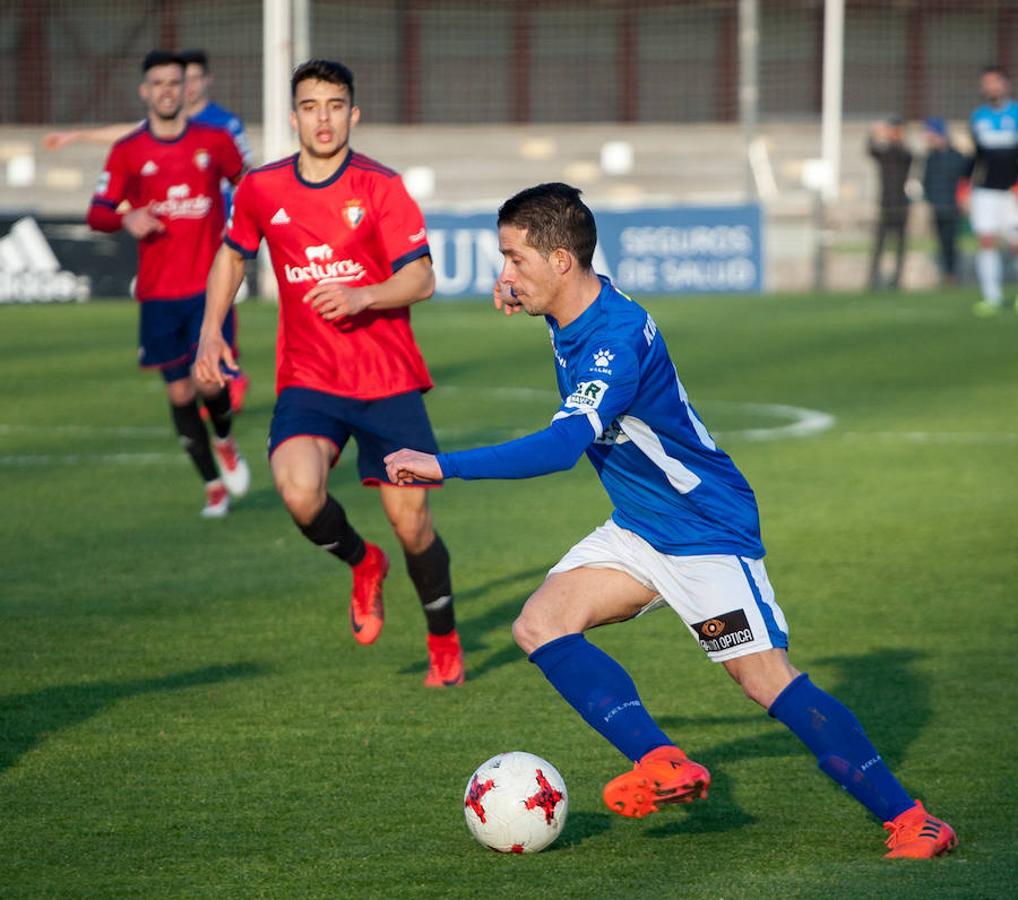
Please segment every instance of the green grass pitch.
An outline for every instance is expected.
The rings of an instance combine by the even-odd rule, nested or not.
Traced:
[[[600,787],[626,763],[562,702],[511,641],[510,620],[548,567],[609,514],[608,503],[585,460],[571,472],[527,482],[452,483],[431,495],[436,521],[452,552],[460,629],[468,654],[468,684],[460,690],[424,690],[424,619],[400,564],[387,582],[387,629],[370,649],[354,645],[346,621],[347,571],[302,540],[273,492],[263,450],[271,407],[275,308],[251,302],[241,308],[241,341],[254,389],[236,430],[253,468],[253,490],[224,522],[200,520],[201,487],[172,436],[160,380],[134,367],[136,310],[128,303],[0,308],[0,895],[7,897],[1004,897],[1014,892],[1018,518],[1018,315],[976,320],[968,292],[902,295],[664,299],[648,301],[693,401],[758,493],[771,578],[791,625],[792,661],[853,708],[905,786],[956,827],[962,844],[952,856],[930,862],[884,861],[881,827],[815,769],[814,761],[790,734],[747,701],[666,611],[591,636],[630,669],[649,708],[679,744],[715,774],[709,801],[635,822],[614,816],[601,805]],[[438,386],[427,402],[446,449],[502,440],[544,425],[556,407],[551,356],[542,322],[501,318],[483,304],[428,304],[414,311],[416,330]],[[483,759],[507,749],[524,749],[552,760],[569,784],[571,816],[557,845],[531,857],[498,856],[474,844],[463,824],[462,795],[468,776]],[[351,451],[333,476],[333,487],[362,533],[396,553],[374,494],[356,483]]]

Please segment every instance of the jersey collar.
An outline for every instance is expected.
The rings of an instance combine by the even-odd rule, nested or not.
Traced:
[[[191,120],[186,118],[184,127],[180,134],[173,138],[161,138],[152,133],[151,124],[146,117],[145,124],[145,129],[149,134],[152,139],[162,144],[168,145],[177,143],[186,136],[191,126]]]
[[[325,180],[320,182],[315,182],[309,181],[303,178],[299,170],[299,152],[293,156],[293,168],[294,174],[299,183],[306,187],[313,189],[320,189],[328,187],[337,181],[345,171],[349,165],[354,155],[354,151],[350,148],[345,158],[334,174]]]
[[[564,328],[560,328],[554,318],[550,316],[545,317],[553,332],[565,343],[570,343],[584,339],[587,333],[594,325],[600,317],[602,302],[614,289],[610,281],[606,276],[597,275],[602,284],[601,290],[595,299],[581,315]]]

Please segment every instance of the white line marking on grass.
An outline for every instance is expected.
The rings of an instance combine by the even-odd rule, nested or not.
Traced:
[[[720,431],[716,433],[725,439],[732,438],[753,441],[761,441],[803,438],[815,435],[831,429],[836,424],[836,418],[832,415],[821,411],[781,404],[741,402],[722,403],[708,405],[725,405],[746,410],[756,414],[793,419],[788,425]]]
[[[721,438],[761,441],[804,438],[827,431],[835,425],[837,419],[832,415],[821,411],[782,404],[743,402],[709,401],[704,404],[709,408],[720,406],[743,410],[754,415],[782,419],[792,419],[788,424],[766,427],[712,431]],[[488,396],[497,396],[525,400],[552,400],[559,404],[560,398],[558,392],[548,389],[506,386],[490,387],[475,387],[453,385],[436,388],[436,394],[444,395],[471,392],[478,392]]]
[[[164,464],[168,462],[186,462],[188,457],[179,453],[85,453],[51,454],[22,454],[0,455],[0,468],[10,468],[56,466],[75,466],[89,464],[118,465],[143,465]]]
[[[118,437],[166,437],[172,433],[168,426],[102,426],[72,425],[16,425],[0,423],[0,435],[33,434],[39,433],[57,436],[80,437],[94,436],[101,437],[111,436]]]
[[[915,431],[891,432],[867,432],[849,431],[844,434],[845,440],[884,441],[893,441],[917,444],[962,445],[1007,445],[1018,444],[1018,433],[1012,432],[993,433],[989,432],[937,432]]]

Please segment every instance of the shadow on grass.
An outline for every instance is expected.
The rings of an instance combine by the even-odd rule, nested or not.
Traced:
[[[611,830],[613,814],[609,813],[591,812],[570,812],[567,819],[566,826],[561,836],[546,852],[551,852],[576,846],[591,838]]]
[[[539,566],[496,578],[454,593],[458,616],[457,629],[460,635],[467,660],[467,678],[472,681],[502,666],[526,658],[511,637],[511,623],[550,566]],[[468,610],[470,601],[499,588],[514,584],[523,579],[533,580],[525,593],[517,595],[473,617],[462,617],[463,610]],[[497,637],[498,649],[479,665],[473,663],[472,657],[489,648],[491,642],[484,639],[489,635]],[[427,662],[416,661],[398,670],[401,675],[419,674],[427,669]]]
[[[867,655],[831,657],[817,660],[816,665],[834,668],[834,678],[817,677],[816,682],[854,712],[877,749],[893,771],[905,758],[908,748],[920,734],[931,714],[928,682],[915,671],[914,664],[923,657],[922,653],[907,649],[885,649]],[[797,738],[761,711],[757,715],[692,717],[664,716],[657,721],[665,728],[747,724],[755,720],[767,731],[688,751],[694,759],[707,765],[713,775],[709,804],[693,804],[688,815],[647,831],[650,836],[663,837],[693,832],[722,831],[741,827],[754,821],[733,799],[735,782],[726,775],[726,764],[746,759],[775,759],[810,754]],[[787,774],[774,766],[773,776],[776,786],[787,784]]]
[[[0,697],[0,774],[15,764],[19,757],[34,748],[51,734],[77,725],[102,711],[117,701],[142,694],[217,684],[235,679],[261,676],[269,670],[265,665],[244,662],[227,665],[212,666],[153,678],[122,682],[103,682],[54,686],[34,692]]]

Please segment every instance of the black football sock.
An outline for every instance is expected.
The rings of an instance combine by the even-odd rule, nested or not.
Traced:
[[[212,456],[210,442],[207,430],[201,419],[197,402],[193,400],[189,404],[182,406],[171,405],[172,417],[181,445],[192,459],[200,475],[206,483],[218,479],[219,474]]]
[[[438,636],[449,634],[456,627],[453,603],[449,554],[440,536],[436,533],[434,542],[420,554],[405,553],[407,571],[416,589],[423,608],[429,633]]]
[[[232,412],[229,391],[225,386],[217,395],[203,398],[204,404],[207,410],[217,438],[223,439],[229,436],[232,425]]]
[[[365,555],[366,549],[364,541],[348,522],[344,509],[331,495],[327,495],[325,504],[308,526],[298,525],[305,537],[318,546],[353,566],[362,561]]]

